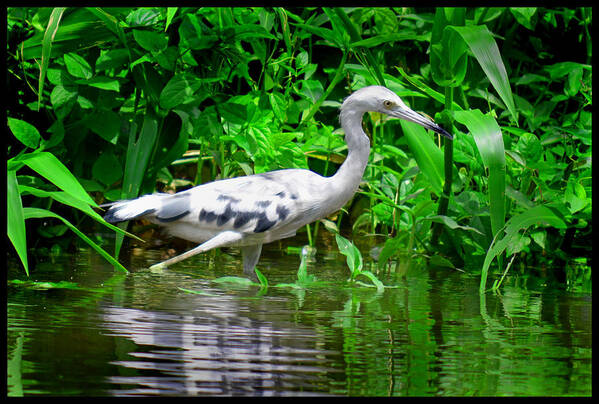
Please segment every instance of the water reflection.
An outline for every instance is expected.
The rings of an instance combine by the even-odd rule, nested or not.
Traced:
[[[578,295],[551,288],[523,289],[507,278],[501,294],[478,297],[478,277],[446,270],[412,269],[405,280],[379,294],[372,288],[348,287],[345,261],[334,255],[311,262],[309,271],[330,283],[303,290],[272,288],[262,296],[256,288],[211,283],[209,279],[238,271],[239,256],[225,256],[213,265],[213,257],[203,257],[159,274],[140,269],[127,276],[109,277],[109,269],[92,255],[77,257],[72,281],[87,288],[73,291],[8,288],[8,395],[35,394],[86,395],[305,395],[312,394],[398,396],[447,395],[591,395],[592,304],[590,295]],[[292,280],[299,261],[266,253],[260,261],[271,285]],[[70,261],[64,264],[59,280],[74,267]],[[177,288],[200,290],[203,294],[189,294]]]
[[[231,299],[215,297],[187,297],[187,302],[193,309],[187,314],[178,314],[117,307],[106,307],[103,326],[110,330],[110,336],[130,338],[139,348],[149,348],[143,351],[127,352],[130,358],[112,362],[123,367],[140,370],[153,370],[161,373],[162,377],[140,375],[130,376],[110,376],[109,381],[122,386],[112,393],[119,395],[150,394],[162,393],[182,395],[209,394],[272,394],[276,392],[301,392],[304,387],[317,386],[320,374],[337,371],[329,366],[328,356],[336,353],[314,348],[315,331],[308,327],[256,319],[245,316],[243,312]],[[122,388],[127,385],[138,386],[133,388]]]

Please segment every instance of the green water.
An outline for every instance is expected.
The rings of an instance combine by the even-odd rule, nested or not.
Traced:
[[[31,280],[65,282],[62,288],[38,289],[10,282],[7,291],[7,381],[8,395],[107,395],[126,396],[179,395],[242,395],[463,396],[530,395],[536,396],[591,395],[592,301],[591,294],[573,294],[547,285],[541,280],[507,277],[500,295],[489,294],[481,301],[478,292],[478,278],[458,271],[412,268],[398,286],[378,293],[372,288],[348,286],[345,258],[334,252],[318,254],[307,270],[328,283],[306,289],[272,288],[212,283],[215,277],[242,274],[237,250],[192,258],[158,274],[142,268],[160,259],[158,252],[131,259],[129,275],[117,275],[97,254],[82,249],[78,254],[38,264]],[[283,254],[276,244],[266,246],[259,266],[271,284],[294,281],[300,258]],[[17,265],[9,265],[8,280],[23,277]],[[199,294],[183,292],[179,287],[203,292]]]

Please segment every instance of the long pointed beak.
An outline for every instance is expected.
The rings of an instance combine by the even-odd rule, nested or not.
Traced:
[[[390,112],[390,115],[402,119],[416,123],[422,126],[427,129],[429,129],[446,137],[451,140],[453,140],[453,136],[441,127],[429,119],[410,109],[398,107]]]

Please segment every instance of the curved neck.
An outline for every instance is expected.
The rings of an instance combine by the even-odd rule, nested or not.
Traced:
[[[346,111],[342,110],[340,116],[340,121],[345,133],[345,138],[348,148],[348,153],[344,162],[335,174],[331,178],[331,182],[337,193],[335,199],[343,200],[341,206],[351,198],[357,189],[360,183],[369,158],[370,148],[370,143],[369,139],[362,129],[362,119],[364,112],[356,111]]]

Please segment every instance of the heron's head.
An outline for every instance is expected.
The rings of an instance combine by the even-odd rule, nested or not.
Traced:
[[[394,92],[383,86],[367,86],[356,91],[346,98],[341,107],[341,111],[363,113],[368,111],[372,111],[386,114],[390,116],[413,122],[453,140],[453,136],[431,120],[410,109]]]

